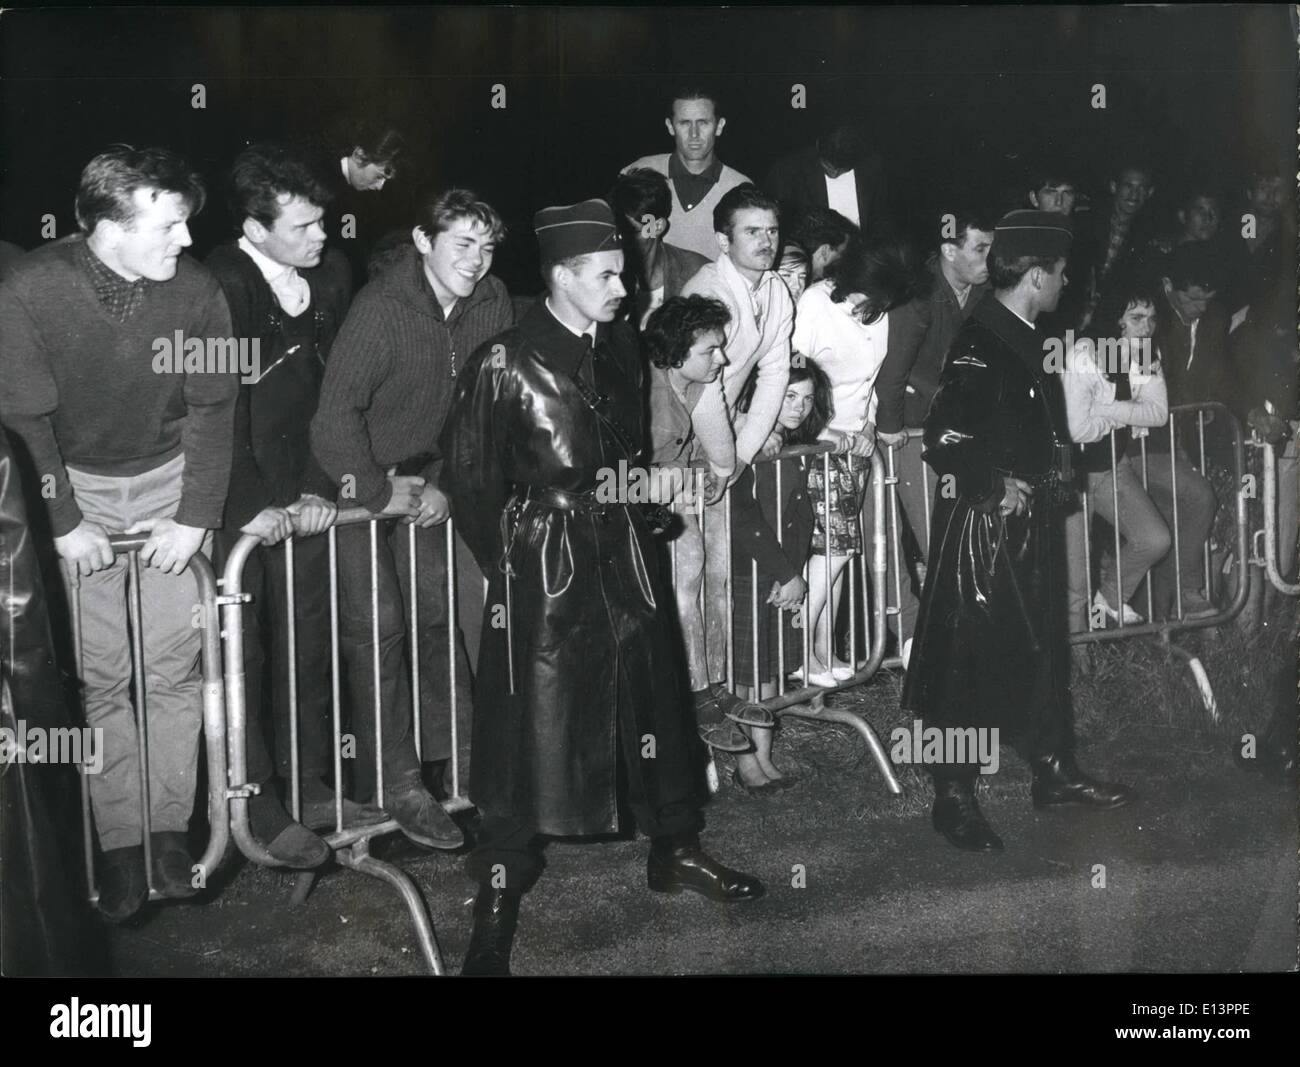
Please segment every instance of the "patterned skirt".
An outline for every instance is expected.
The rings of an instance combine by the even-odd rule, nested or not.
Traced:
[[[863,542],[859,519],[863,504],[865,488],[870,469],[868,460],[846,454],[830,456],[829,521],[831,556],[846,556],[862,554]],[[808,480],[809,496],[813,505],[816,524],[811,543],[811,553],[826,556],[827,494],[825,483],[825,461],[821,455],[810,458]]]

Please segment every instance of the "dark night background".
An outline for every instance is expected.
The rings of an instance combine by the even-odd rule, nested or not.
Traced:
[[[818,107],[852,107],[868,119],[910,221],[965,191],[996,193],[1038,152],[1064,152],[1076,167],[1080,189],[1100,197],[1116,152],[1135,145],[1154,158],[1164,211],[1181,181],[1208,169],[1236,194],[1243,174],[1259,155],[1295,160],[1296,34],[1288,7],[1239,5],[1198,7],[782,8],[341,8],[17,10],[0,15],[4,139],[0,175],[0,236],[29,248],[40,242],[40,216],[54,213],[62,236],[74,228],[72,202],[80,167],[112,141],[169,145],[214,178],[247,141],[316,132],[341,109],[374,108],[405,127],[421,158],[379,196],[388,222],[409,225],[412,198],[427,186],[467,183],[499,207],[515,235],[498,253],[497,271],[514,289],[536,290],[531,214],[539,207],[604,194],[619,168],[643,153],[669,151],[664,93],[678,81],[706,81],[722,89],[728,126],[718,145],[722,159],[760,182],[774,158],[812,140]],[[193,225],[199,254],[227,233],[215,197]],[[791,109],[791,85],[806,85],[809,110]],[[495,82],[507,86],[507,109],[489,106]],[[207,109],[191,108],[191,85],[206,86]],[[1093,110],[1091,86],[1105,84],[1108,108]],[[1239,204],[1228,200],[1228,226]]]

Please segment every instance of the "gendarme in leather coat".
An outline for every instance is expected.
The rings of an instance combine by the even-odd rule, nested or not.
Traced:
[[[951,347],[924,426],[924,457],[939,475],[933,506],[927,575],[902,703],[930,725],[1000,727],[1003,741],[1031,738],[1039,747],[1059,747],[1068,735],[1060,730],[1068,715],[1068,671],[1064,557],[1060,538],[1067,493],[1056,480],[1058,443],[1068,441],[1060,379],[1043,371],[1043,336],[990,295],[977,306]],[[1025,515],[1000,515],[1005,474],[1033,483],[1032,503]]]
[[[595,489],[601,468],[644,462],[644,453],[628,458],[584,400],[573,380],[586,347],[539,302],[516,326],[481,346],[464,372],[441,442],[445,460],[441,486],[451,499],[453,519],[490,581],[477,679],[470,796],[482,811],[520,819],[548,835],[585,835],[615,831],[620,738],[630,800],[655,806],[695,796],[698,786],[692,751],[697,745],[667,611],[672,601],[656,569],[653,539],[638,508],[616,507],[601,515],[562,510],[536,501],[518,502],[517,493],[530,487],[579,494]],[[634,333],[623,323],[599,324],[593,361],[595,390],[610,399],[605,410],[640,444],[645,441],[641,363]],[[509,638],[498,617],[509,610]],[[509,600],[503,562],[509,554]]]

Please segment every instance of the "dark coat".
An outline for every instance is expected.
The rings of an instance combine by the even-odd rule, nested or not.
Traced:
[[[216,248],[205,262],[226,294],[235,338],[257,339],[260,344],[260,380],[241,383],[235,416],[234,453],[225,516],[227,528],[240,529],[267,506],[288,506],[306,492],[333,500],[337,488],[312,455],[309,429],[317,408],[327,354],[343,322],[352,293],[348,263],[339,251],[328,250],[318,267],[299,271],[312,292],[310,306],[294,320],[284,316],[257,264],[234,243]]]
[[[552,488],[579,494],[595,489],[602,469],[644,462],[644,450],[629,458],[587,405],[572,380],[585,346],[539,302],[518,324],[480,347],[460,378],[458,393],[440,443],[446,460],[442,479],[458,529],[490,581],[478,668],[470,794],[483,812],[521,820],[547,835],[603,834],[617,830],[616,784],[621,743],[630,801],[655,807],[697,797],[696,736],[670,619],[674,599],[658,573],[653,539],[638,508],[616,507],[602,515],[581,514],[515,498],[516,490]],[[645,442],[641,361],[632,329],[617,323],[599,326],[594,361],[595,389],[610,400],[606,409],[638,444]],[[509,543],[509,609],[513,662],[508,654],[507,630],[494,621],[507,606],[507,579],[503,571],[503,524]]]
[[[0,761],[0,841],[3,845],[2,921],[0,925],[0,965],[6,975],[55,975],[107,973],[107,957],[99,924],[92,920],[83,896],[85,873],[79,845],[81,831],[76,806],[77,772],[64,764],[9,761]],[[53,650],[49,607],[15,460],[4,430],[0,429],[0,649],[0,725],[17,738],[20,720],[30,729],[65,730],[74,725]]]
[[[1063,524],[1048,484],[1056,467],[1057,443],[1069,441],[1059,379],[1043,373],[1043,337],[990,295],[977,306],[954,342],[924,426],[924,458],[940,476],[933,504],[929,563],[902,704],[929,723],[942,726],[1000,727],[1004,741],[1041,732],[1067,712],[1068,678],[1064,558],[1058,538]],[[1008,473],[1035,484],[1033,503],[1025,515],[1002,517],[999,510]]]
[[[813,145],[800,150],[777,161],[770,170],[763,189],[780,203],[785,226],[810,207],[829,208],[825,181],[826,175],[819,158],[817,148]],[[883,162],[878,154],[872,153],[854,169],[859,212],[860,228],[864,234],[877,229],[887,221],[886,178]]]

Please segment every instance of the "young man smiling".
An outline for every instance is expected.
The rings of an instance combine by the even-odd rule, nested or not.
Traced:
[[[412,699],[404,650],[409,604],[410,536],[405,526],[414,523],[419,631],[410,637],[420,665],[421,753],[436,789],[451,748],[447,650],[449,635],[445,528],[450,505],[438,485],[443,464],[437,444],[461,367],[476,347],[513,323],[512,305],[503,283],[488,273],[505,228],[495,210],[465,189],[452,189],[425,203],[408,254],[358,294],[331,353],[312,430],[312,445],[323,468],[340,488],[339,506],[362,506],[382,520],[378,549],[380,698],[383,730],[383,805],[412,840],[434,847],[457,848],[463,837],[422,783],[412,729]],[[366,524],[340,527],[338,538],[343,644],[348,661],[357,746],[355,782],[361,800],[376,792],[373,713],[375,702],[372,657],[370,532]],[[467,742],[470,707],[469,664],[458,641],[455,697],[461,747]]]

